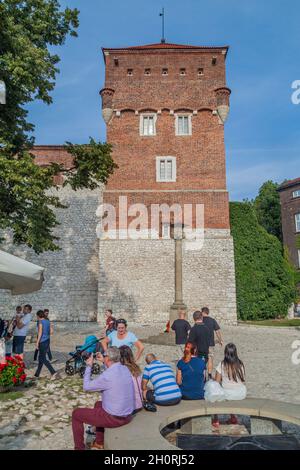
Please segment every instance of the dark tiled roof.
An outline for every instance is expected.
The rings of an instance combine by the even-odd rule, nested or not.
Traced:
[[[292,180],[289,180],[284,182],[279,186],[278,191],[284,190],[285,189],[296,185],[300,185],[300,177]]]
[[[196,50],[219,50],[226,49],[226,54],[230,46],[202,46],[188,45],[168,43],[157,43],[153,44],[143,45],[127,47],[113,48],[108,48],[102,47],[103,54],[106,51],[130,51],[149,50],[176,49],[180,49],[185,50],[183,49]]]

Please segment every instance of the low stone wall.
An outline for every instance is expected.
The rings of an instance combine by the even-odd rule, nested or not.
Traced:
[[[161,432],[165,426],[179,420],[184,420],[199,416],[204,416],[218,414],[228,414],[247,415],[254,417],[253,424],[253,432],[257,431],[257,424],[258,418],[264,417],[273,420],[279,420],[286,421],[299,426],[300,424],[300,407],[293,404],[264,399],[250,398],[240,401],[229,401],[213,403],[209,403],[204,400],[186,401],[182,401],[179,405],[166,407],[158,406],[156,413],[151,413],[143,410],[137,414],[129,424],[119,428],[111,429],[106,429],[104,446],[106,450],[178,450],[178,448],[170,443],[162,436]],[[269,430],[263,429],[264,433],[269,434]],[[204,429],[204,434],[208,433],[208,429]]]

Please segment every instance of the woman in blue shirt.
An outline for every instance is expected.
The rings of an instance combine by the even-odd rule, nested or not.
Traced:
[[[118,319],[116,322],[117,329],[113,331],[106,336],[102,342],[103,348],[105,352],[109,346],[121,347],[122,346],[129,346],[132,350],[135,345],[137,351],[135,361],[136,362],[138,361],[144,349],[142,342],[138,340],[134,333],[127,331],[127,321],[124,319]]]
[[[38,336],[36,346],[36,350],[37,348],[39,352],[38,361],[38,365],[37,369],[35,373],[35,377],[39,377],[43,365],[45,365],[48,369],[51,374],[52,378],[57,378],[57,373],[52,366],[48,360],[47,361],[46,354],[48,353],[50,345],[50,338],[51,330],[50,321],[46,317],[44,311],[40,310],[37,312],[38,324]]]
[[[204,359],[200,357],[197,357],[197,349],[195,344],[188,342],[185,346],[183,358],[177,363],[177,369],[176,382],[180,387],[182,395],[182,399],[189,400],[193,400],[204,399],[204,377],[206,365]]]

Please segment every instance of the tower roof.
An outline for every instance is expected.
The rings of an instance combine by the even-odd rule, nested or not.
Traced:
[[[144,45],[126,47],[114,48],[102,48],[103,55],[105,61],[105,56],[111,52],[128,52],[143,51],[166,50],[194,50],[192,51],[201,50],[218,52],[225,51],[226,56],[228,51],[229,46],[202,46],[188,45],[168,43],[164,43],[160,42],[161,43],[157,43]]]

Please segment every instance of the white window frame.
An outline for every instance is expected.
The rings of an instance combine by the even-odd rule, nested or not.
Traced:
[[[295,214],[295,221],[296,231],[297,233],[300,232],[300,213],[296,213],[298,214]]]
[[[192,134],[192,115],[187,113],[179,113],[175,115],[175,135],[178,136],[191,136]],[[188,118],[188,133],[179,133],[179,118],[184,118],[182,117]]]
[[[297,198],[300,197],[300,190],[297,190],[293,191],[293,198]]]
[[[142,113],[140,116],[140,136],[152,137],[156,135],[156,127],[157,115],[154,113]],[[151,117],[153,118],[153,123],[154,133],[152,134],[144,133],[144,118],[148,118]]]
[[[159,182],[176,182],[176,157],[172,156],[157,156],[156,159],[156,181]],[[161,178],[160,168],[161,166],[161,162],[164,161],[166,165],[166,162],[171,160],[172,162],[172,174],[171,178]]]

